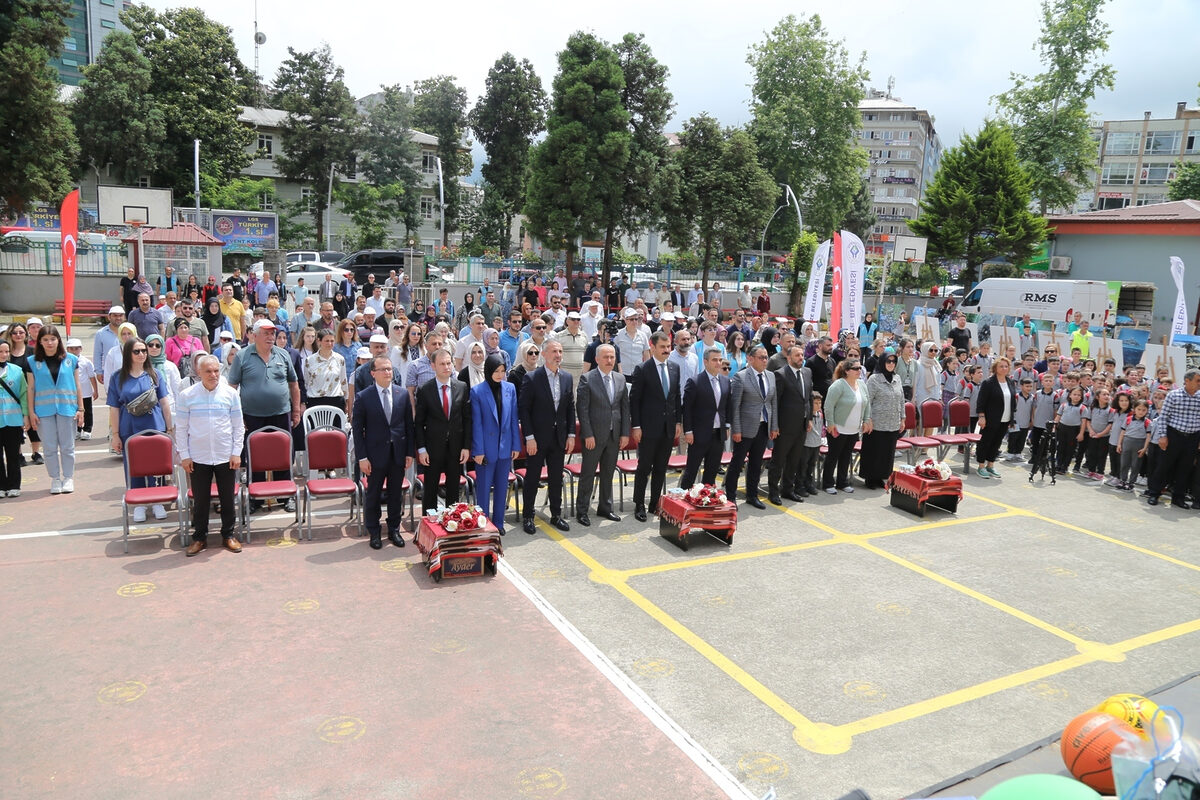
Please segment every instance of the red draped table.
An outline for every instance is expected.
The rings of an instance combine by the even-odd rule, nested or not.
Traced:
[[[737,526],[737,505],[728,501],[719,505],[699,507],[680,497],[664,494],[659,501],[660,535],[684,550],[688,549],[690,536],[694,533],[707,534],[727,544],[732,546],[733,536]]]
[[[928,505],[953,513],[957,511],[958,502],[963,498],[962,483],[960,477],[952,476],[946,480],[925,478],[914,473],[897,470],[891,474],[886,487],[890,492],[890,504],[924,518]]]
[[[422,517],[417,530],[416,543],[435,582],[440,582],[443,577],[464,577],[482,575],[487,571],[494,575],[497,568],[497,560],[502,554],[501,538],[496,527],[489,521],[481,528],[470,531],[447,532],[439,523],[426,517]]]

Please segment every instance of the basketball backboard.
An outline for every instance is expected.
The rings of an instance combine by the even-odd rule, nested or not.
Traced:
[[[893,262],[922,263],[926,262],[927,238],[905,235],[896,235],[894,239],[894,247],[892,257]]]
[[[100,185],[98,189],[99,224],[115,226],[140,225],[157,228],[172,228],[172,217],[173,197],[172,190]]]

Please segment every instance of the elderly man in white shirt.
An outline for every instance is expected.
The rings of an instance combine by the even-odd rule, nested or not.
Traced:
[[[239,392],[220,380],[220,363],[215,356],[202,356],[198,361],[199,382],[183,390],[177,398],[174,418],[176,445],[183,468],[190,476],[194,500],[192,517],[194,530],[192,542],[185,552],[189,558],[206,549],[212,484],[216,483],[221,516],[221,535],[226,549],[237,554],[242,548],[235,535],[234,485],[236,473],[240,466],[244,432],[244,423]]]
[[[588,337],[595,337],[598,328],[599,322],[605,319],[602,297],[600,291],[592,291],[591,300],[583,303],[581,311],[581,328]]]

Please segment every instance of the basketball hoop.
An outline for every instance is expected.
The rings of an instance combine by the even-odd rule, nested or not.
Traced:
[[[906,261],[909,266],[911,275],[914,279],[919,277],[920,266],[920,262],[915,262],[913,258],[907,258]]]

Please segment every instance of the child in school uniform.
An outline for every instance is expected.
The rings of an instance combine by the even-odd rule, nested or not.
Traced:
[[[87,440],[92,439],[93,417],[93,401],[98,395],[98,384],[95,367],[91,359],[83,355],[83,345],[81,340],[77,338],[72,338],[67,341],[66,346],[67,351],[78,358],[78,371],[82,389],[84,415],[82,425],[77,428],[75,438]]]
[[[808,494],[814,496],[818,494],[814,480],[814,471],[819,458],[819,452],[825,433],[825,423],[822,410],[823,400],[822,395],[816,391],[812,392],[812,413],[811,426],[806,433],[799,466],[800,474],[804,476],[804,491]]]
[[[1083,422],[1085,410],[1082,399],[1082,389],[1076,386],[1065,395],[1059,405],[1054,422],[1056,428],[1058,445],[1057,474],[1066,474],[1069,463],[1074,458],[1084,437]]]
[[[972,356],[971,361],[974,365],[982,369],[985,375],[990,374],[992,364],[995,359],[991,352],[991,347],[990,342],[985,341],[980,343],[978,347],[978,352]]]
[[[1086,449],[1086,469],[1088,477],[1097,481],[1103,480],[1104,463],[1107,453],[1108,438],[1111,432],[1113,417],[1109,395],[1106,389],[1100,389],[1090,406],[1088,416],[1086,420],[1087,432],[1085,443]]]
[[[1014,369],[1013,375],[1013,379],[1019,384],[1026,379],[1033,381],[1035,390],[1040,383],[1039,374],[1034,367],[1036,359],[1032,353],[1026,353],[1022,359],[1021,364]]]
[[[1148,415],[1149,407],[1145,401],[1139,400],[1134,404],[1133,409],[1124,422],[1117,449],[1121,456],[1121,488],[1127,491],[1132,491],[1137,477],[1148,450],[1152,453],[1156,448],[1148,448],[1151,425]]]
[[[1061,371],[1061,360],[1057,356],[1047,359],[1047,367],[1046,374],[1051,376],[1054,390],[1058,390],[1063,388],[1063,375]]]
[[[1042,438],[1052,424],[1057,412],[1056,392],[1054,388],[1053,378],[1049,373],[1045,373],[1040,378],[1041,388],[1034,393],[1030,435],[1030,442],[1031,454],[1036,455]]]
[[[1133,401],[1129,392],[1119,391],[1112,396],[1111,410],[1112,414],[1112,423],[1109,436],[1109,453],[1110,477],[1104,483],[1109,486],[1121,488],[1121,459],[1118,447],[1121,433],[1124,427],[1126,420],[1132,412]]]
[[[967,365],[964,369],[964,376],[960,382],[959,397],[968,401],[969,405],[969,423],[966,429],[956,429],[956,433],[974,432],[977,421],[977,404],[979,387],[982,381],[982,369],[973,365]]]
[[[1016,399],[1016,411],[1013,417],[1008,436],[1007,461],[1021,461],[1026,441],[1032,426],[1035,399],[1033,389],[1034,382],[1030,377],[1019,381],[1020,391]]]
[[[958,373],[959,367],[959,362],[956,358],[949,357],[942,359],[942,401],[944,414],[948,414],[950,402],[958,396],[958,384],[960,377]]]

